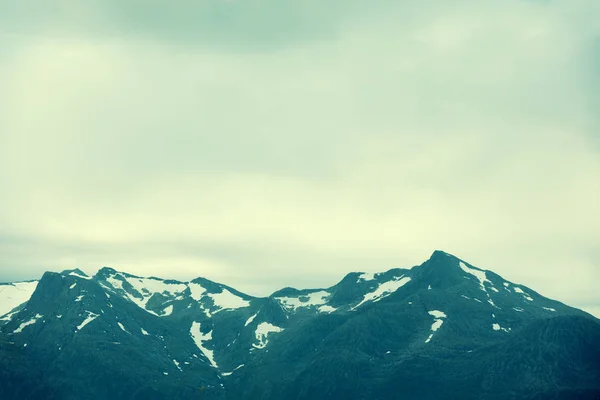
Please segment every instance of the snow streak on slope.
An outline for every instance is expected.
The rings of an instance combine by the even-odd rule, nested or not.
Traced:
[[[484,285],[484,282],[488,282],[492,285],[492,282],[488,280],[485,271],[483,271],[469,267],[461,261],[459,263],[460,268],[464,271],[473,276],[477,278],[480,284],[481,289],[487,293],[487,291]]]
[[[121,330],[127,333],[129,333],[121,322],[119,322],[117,323]]]
[[[207,349],[204,345],[204,343],[212,340],[212,330],[205,334],[202,333],[200,329],[200,322],[193,322],[190,330],[190,334],[194,340],[195,344],[209,361],[214,368],[218,368],[218,366],[214,359],[214,354],[213,350]]]
[[[85,311],[89,314],[88,315],[84,321],[79,325],[77,327],[77,331],[81,330],[82,329],[87,325],[97,318],[99,315],[89,311]]]
[[[226,372],[221,374],[223,376],[229,376],[233,374],[233,372],[234,372],[241,368],[245,366],[245,364],[241,364],[230,372]]]
[[[428,312],[431,316],[435,317],[435,319],[431,327],[431,332],[432,332],[426,340],[425,343],[429,343],[433,337],[435,332],[441,327],[443,323],[445,318],[447,317],[445,313],[441,311],[435,310],[433,310]]]
[[[388,296],[403,286],[411,280],[411,277],[403,277],[398,278],[394,278],[393,280],[382,283],[372,292],[366,294],[361,302],[352,308],[353,310],[359,307],[366,302],[371,301],[376,302]]]
[[[247,326],[252,323],[255,318],[257,317],[258,313],[255,314],[249,318],[248,319],[245,323],[244,327],[245,326]]]
[[[460,260],[459,264],[460,268],[467,273],[475,277],[479,281],[480,289],[485,292],[488,298],[487,302],[495,308],[502,309],[495,304],[485,286],[485,282],[488,282],[490,288],[494,293],[499,293],[499,290],[493,286],[493,282],[488,279],[485,271],[479,270],[468,266]],[[474,300],[479,301],[478,299],[474,298]],[[506,286],[506,283],[503,284]]]
[[[35,324],[38,320],[42,318],[43,316],[39,314],[38,313],[35,317],[28,321],[21,323],[19,327],[13,332],[13,334],[17,334],[22,332],[25,327]]]
[[[3,315],[9,312],[18,306],[28,301],[38,285],[37,281],[32,282],[22,282],[4,285],[0,285],[0,315]]]

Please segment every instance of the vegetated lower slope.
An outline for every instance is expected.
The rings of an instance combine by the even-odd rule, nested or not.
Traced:
[[[527,287],[509,282],[491,271],[484,271],[438,250],[425,263],[409,270],[395,269],[379,274],[351,273],[331,288],[309,290],[283,289],[266,298],[256,298],[203,278],[185,282],[139,277],[104,267],[92,278],[77,270],[44,274],[30,300],[5,316],[0,339],[0,398],[110,399],[431,399],[543,399],[600,399],[600,322],[588,314],[542,296]]]

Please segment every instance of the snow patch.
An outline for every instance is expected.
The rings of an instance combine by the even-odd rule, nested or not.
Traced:
[[[331,313],[337,310],[337,309],[331,306],[327,305],[323,305],[318,308],[319,312],[324,313]]]
[[[544,309],[552,312],[556,312],[556,309],[552,308],[545,307],[541,307]]]
[[[138,292],[145,298],[150,298],[156,293],[170,295],[174,297],[179,294],[183,293],[188,287],[186,284],[175,282],[166,282],[162,279],[154,278],[125,277],[128,283],[132,285],[134,289]]]
[[[375,278],[375,274],[373,273],[362,273],[358,276],[357,283],[358,283],[361,281],[367,281],[374,280]]]
[[[495,331],[499,331],[501,330],[507,333],[509,333],[511,330],[511,328],[506,329],[506,328],[501,327],[498,323],[494,323],[492,326],[492,329]]]
[[[173,305],[168,305],[163,311],[162,316],[169,316],[173,313],[174,307]]]
[[[106,278],[106,280],[112,287],[117,289],[124,290],[123,285],[122,286],[123,282],[121,280],[117,279],[112,276]]]
[[[4,315],[20,305],[28,301],[37,287],[38,283],[36,280],[35,282],[22,282],[5,285],[0,285],[0,315]]]
[[[446,318],[447,316],[444,312],[436,310],[431,310],[433,311],[428,311],[428,313],[436,318]]]
[[[141,328],[141,333],[146,336],[149,336],[149,334],[145,329]]]
[[[72,289],[76,287],[77,283],[73,283],[69,288],[70,289]]]
[[[242,308],[250,306],[250,302],[245,300],[238,296],[232,293],[228,289],[223,288],[221,293],[216,294],[212,293],[208,294],[209,297],[211,297],[216,307],[222,310],[231,309],[235,309]]]
[[[197,283],[192,282],[188,284],[189,290],[190,288],[191,296],[195,301],[200,301],[203,295],[206,291],[206,289]]]
[[[271,324],[267,322],[263,322],[257,326],[255,333],[256,340],[258,341],[258,344],[254,344],[252,345],[254,348],[261,349],[265,348],[268,343],[268,338],[269,334],[274,333],[278,333],[283,331],[283,328],[278,327]]]
[[[514,286],[513,288],[516,293],[522,294],[525,299],[529,301],[534,301],[534,300],[527,292],[523,291],[520,287]]]
[[[318,291],[295,297],[281,297],[275,298],[288,309],[296,310],[297,308],[304,307],[311,307],[318,306],[326,304],[327,300],[331,295],[328,291]]]
[[[75,302],[79,302],[83,299],[84,295],[79,295],[75,300]]]

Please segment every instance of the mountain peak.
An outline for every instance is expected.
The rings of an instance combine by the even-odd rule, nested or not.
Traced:
[[[460,260],[455,256],[442,250],[435,250],[431,255],[429,259],[430,261],[439,260],[447,260],[445,259]]]
[[[110,267],[105,266],[100,269],[97,272],[95,276],[98,277],[104,277],[112,275],[117,273],[119,272]]]

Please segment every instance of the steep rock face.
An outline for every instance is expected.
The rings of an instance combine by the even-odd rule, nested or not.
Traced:
[[[0,394],[2,398],[113,399],[147,398],[276,399],[369,399],[378,398],[429,399],[460,398],[466,399],[525,398],[595,398],[600,395],[599,321],[588,314],[542,296],[527,287],[510,282],[490,271],[485,271],[444,252],[436,251],[426,262],[411,269],[394,269],[378,274],[350,273],[333,287],[320,289],[282,289],[265,298],[254,298],[225,285],[200,278],[187,282],[140,277],[103,267],[93,278],[78,270],[44,274],[29,300],[4,315],[0,339]]]

